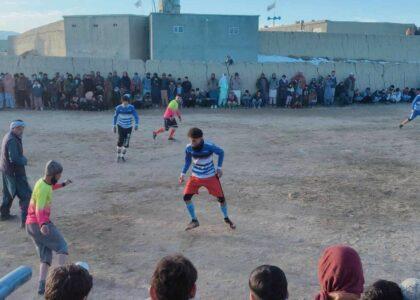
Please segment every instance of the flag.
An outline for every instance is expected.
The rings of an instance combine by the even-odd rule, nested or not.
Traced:
[[[142,5],[142,0],[138,0],[134,5],[138,8],[140,8]]]
[[[270,11],[275,8],[276,4],[276,2],[274,2],[267,7],[267,11]]]

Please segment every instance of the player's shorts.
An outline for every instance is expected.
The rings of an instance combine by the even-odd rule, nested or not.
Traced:
[[[132,127],[128,128],[124,128],[118,125],[117,127],[118,131],[118,141],[117,145],[118,147],[122,147],[129,148],[129,143],[132,131]]]
[[[414,110],[412,110],[412,112],[408,120],[411,121],[416,118],[416,117],[420,115],[420,111]]]
[[[184,190],[184,195],[188,195],[199,194],[199,188],[204,187],[208,190],[209,194],[217,198],[224,197],[224,195],[223,190],[219,179],[216,175],[208,178],[198,178],[193,176],[189,177]]]
[[[40,230],[39,224],[33,223],[35,224],[26,224],[26,230],[33,240],[37,248],[41,263],[45,263],[51,266],[52,260],[52,253],[53,251],[59,254],[68,254],[68,249],[67,244],[59,230],[55,227],[53,223],[50,223],[47,225],[49,229],[49,235],[43,235]]]
[[[165,118],[164,121],[164,126],[166,131],[167,131],[171,128],[178,128],[178,125],[176,119],[174,118],[169,119]]]

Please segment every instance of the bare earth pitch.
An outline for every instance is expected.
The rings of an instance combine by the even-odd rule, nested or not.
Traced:
[[[346,243],[358,250],[363,262],[367,284],[379,278],[397,281],[420,274],[420,214],[420,122],[414,121],[402,130],[397,128],[400,121],[410,113],[409,105],[378,105],[328,109],[236,111],[183,110],[184,120],[176,134],[177,142],[168,142],[163,134],[153,141],[151,131],[162,123],[162,111],[140,111],[140,130],[133,134],[126,164],[115,163],[116,136],[112,133],[112,113],[43,112],[10,111],[0,113],[0,135],[4,134],[11,119],[22,118],[27,124],[24,139],[25,154],[29,160],[27,171],[31,185],[42,175],[45,163],[51,159],[59,160],[65,168],[63,178],[72,178],[74,183],[67,189],[54,192],[52,219],[61,230],[69,245],[71,262],[81,260],[89,263],[94,277],[94,286],[90,299],[147,299],[148,283],[157,260],[168,253],[181,252],[193,261],[199,271],[198,290],[201,299],[246,299],[248,275],[254,267],[266,263],[280,266],[288,276],[290,299],[311,299],[317,289],[316,271],[318,258],[323,248],[334,243]],[[230,231],[224,224],[218,207],[205,191],[194,199],[201,226],[191,232],[183,231],[189,219],[182,198],[182,187],[177,182],[183,163],[187,129],[196,125],[204,130],[205,136],[225,149],[224,177],[222,181],[231,217],[237,224],[237,231]],[[0,223],[0,275],[22,264],[34,267],[33,279],[9,299],[35,299],[38,262],[34,246],[24,231],[20,230],[17,223]],[[17,213],[17,200],[11,212]]]

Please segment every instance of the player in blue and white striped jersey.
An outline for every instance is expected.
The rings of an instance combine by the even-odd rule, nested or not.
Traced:
[[[139,118],[135,108],[133,105],[129,104],[130,99],[130,95],[126,94],[121,99],[122,104],[118,105],[115,109],[115,113],[113,119],[113,129],[114,133],[118,132],[117,153],[117,160],[118,162],[122,161],[125,162],[125,155],[129,147],[129,143],[133,127],[133,117],[135,122],[134,129],[138,131],[139,122]]]
[[[420,88],[418,88],[416,92],[416,96],[412,102],[411,108],[412,108],[411,114],[410,114],[409,118],[405,119],[399,126],[399,128],[401,128],[405,125],[413,120],[417,117],[420,116]]]

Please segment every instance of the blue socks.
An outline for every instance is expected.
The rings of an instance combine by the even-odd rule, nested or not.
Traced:
[[[186,204],[186,206],[190,215],[192,219],[193,220],[197,220],[197,217],[196,217],[194,204],[192,202],[188,204]]]
[[[226,202],[224,205],[220,205],[220,208],[222,212],[225,219],[228,218],[227,206]]]

